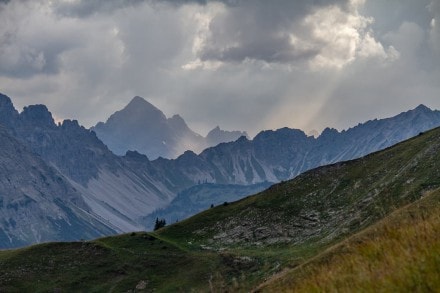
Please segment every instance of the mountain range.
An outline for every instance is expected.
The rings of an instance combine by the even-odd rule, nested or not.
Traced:
[[[136,96],[131,100],[127,106],[111,115],[106,122],[100,122],[91,128],[97,135],[109,148],[113,152],[118,155],[123,155],[128,151],[136,151],[146,155],[150,159],[155,159],[159,157],[168,158],[175,158],[187,150],[191,150],[195,152],[199,152],[208,147],[217,145],[222,142],[227,142],[234,141],[241,136],[247,136],[246,132],[236,131],[227,131],[221,130],[218,126],[209,132],[206,137],[201,136],[190,129],[182,117],[178,115],[168,118],[157,108],[143,98]]]
[[[51,114],[44,105],[36,105],[25,107],[21,113],[17,112],[8,96],[0,96],[1,113],[0,124],[7,125],[7,134],[28,150],[62,175],[80,198],[90,212],[107,226],[105,234],[144,229],[138,219],[170,201],[177,190],[170,183],[166,187],[167,182],[159,174],[155,176],[153,171],[149,171],[150,162],[129,153],[124,157],[116,156],[96,137],[95,133],[79,125],[77,121],[66,120],[56,126]],[[16,246],[20,244],[12,236],[12,240],[1,243],[2,247]],[[73,227],[65,226],[61,234],[70,234]],[[77,234],[83,234],[83,238],[88,238],[84,230],[77,229]],[[46,241],[54,238],[38,236],[39,241]],[[32,166],[25,166],[23,170],[32,170]],[[37,234],[45,229],[34,229]],[[35,226],[44,224],[36,220]],[[25,237],[17,234],[16,238]],[[0,194],[8,192],[3,189]]]
[[[3,137],[13,146],[8,149],[26,150],[27,154],[38,159],[37,169],[45,176],[34,175],[31,160],[21,162],[22,166],[12,166],[19,153],[1,152],[0,167],[2,178],[6,178],[12,167],[21,168],[15,174],[25,173],[14,179],[23,186],[24,178],[32,178],[35,182],[32,193],[39,193],[42,197],[25,196],[22,191],[9,188],[7,184],[0,186],[0,194],[8,204],[0,205],[0,229],[6,236],[2,237],[1,247],[12,247],[52,240],[67,240],[71,237],[88,239],[100,235],[149,229],[153,224],[149,215],[166,211],[166,221],[170,223],[205,209],[212,204],[216,205],[241,198],[248,185],[253,185],[251,193],[261,191],[269,184],[290,179],[307,170],[329,163],[357,158],[374,151],[388,147],[398,142],[440,125],[440,112],[431,110],[423,105],[388,119],[372,120],[342,132],[328,128],[317,138],[305,135],[303,131],[286,128],[261,132],[251,141],[244,136],[233,142],[224,143],[208,148],[197,155],[192,151],[187,151],[175,159],[159,158],[151,161],[147,156],[136,151],[128,151],[122,156],[115,155],[97,136],[94,131],[84,128],[76,120],[66,120],[59,124],[55,123],[49,110],[43,105],[26,106],[20,114],[14,107],[9,97],[0,94],[0,124],[4,126]],[[57,207],[47,202],[61,202],[65,212],[59,214],[67,225],[46,224],[52,220],[35,218],[32,227],[34,235],[28,238],[26,227],[19,214],[12,212],[15,205],[8,202],[15,198],[28,198],[35,198],[31,206],[26,200],[18,201],[20,209],[25,213],[44,214],[51,217]],[[194,191],[199,194],[196,200],[202,204],[191,204],[191,195]],[[37,186],[46,186],[44,179],[51,178],[51,189],[42,189]],[[77,225],[72,224],[87,218],[95,219]],[[180,212],[186,201],[188,205],[188,211]],[[90,225],[95,228],[95,234],[91,233]],[[143,103],[138,97],[133,100]],[[62,183],[54,178],[63,178]],[[47,201],[42,200],[43,194]]]
[[[440,285],[440,261],[438,257],[440,218],[440,127],[381,151],[357,159],[319,167],[305,172],[293,179],[276,184],[261,193],[233,202],[211,208],[190,218],[160,229],[153,233],[139,232],[87,241],[39,244],[25,249],[0,252],[0,291],[40,292],[55,291],[182,292],[352,292],[372,292],[376,291],[395,292],[436,292]]]

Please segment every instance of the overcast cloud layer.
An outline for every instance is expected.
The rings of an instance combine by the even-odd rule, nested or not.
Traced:
[[[223,128],[246,130],[252,135],[261,130],[287,126],[307,130],[321,130],[327,126],[343,129],[372,118],[390,116],[423,103],[432,108],[440,109],[440,0],[319,0],[226,0],[222,1],[158,0],[88,0],[42,1],[11,0],[0,2],[0,91],[12,97],[16,107],[39,103],[46,104],[57,119],[72,118],[89,127],[121,108],[135,95],[143,96],[169,115],[180,113],[193,129],[203,134],[218,124]]]

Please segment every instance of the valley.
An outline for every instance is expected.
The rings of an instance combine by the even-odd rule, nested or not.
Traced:
[[[296,289],[305,292],[312,290],[342,290],[347,287],[371,290],[375,285],[375,274],[368,275],[364,281],[350,273],[352,266],[362,262],[365,257],[376,269],[371,272],[386,270],[386,275],[377,286],[405,291],[411,288],[438,288],[437,277],[440,267],[437,255],[438,247],[438,220],[440,177],[440,129],[434,129],[388,149],[354,160],[321,167],[307,172],[294,179],[274,185],[265,191],[238,201],[209,209],[197,215],[151,233],[140,232],[83,242],[42,244],[22,249],[0,252],[1,289],[13,292],[17,288],[25,291],[32,287],[36,293],[56,289],[81,289],[89,291],[124,291],[129,290],[170,292],[175,291],[208,291],[213,288],[222,291],[245,291],[254,290],[268,292]],[[345,273],[350,281],[338,282]],[[388,250],[391,246],[399,249],[394,253]],[[359,265],[358,271],[369,269]],[[329,270],[335,274],[320,274]],[[410,256],[404,251],[412,251]],[[33,267],[38,261],[39,267]]]

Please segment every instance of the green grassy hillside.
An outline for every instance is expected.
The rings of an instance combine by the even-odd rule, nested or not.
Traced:
[[[105,238],[89,242],[44,244],[18,250],[0,252],[0,291],[15,292],[52,292],[57,289],[68,291],[123,292],[138,288],[136,292],[147,292],[153,290],[160,292],[239,291],[248,291],[283,271],[295,270],[266,285],[281,290],[290,290],[291,286],[297,286],[295,282],[298,270],[322,256],[324,251],[332,251],[336,258],[340,255],[334,247],[393,213],[409,204],[418,202],[423,194],[440,188],[440,129],[436,129],[393,147],[357,160],[323,167],[305,173],[292,180],[275,185],[261,193],[236,202],[215,207],[186,220],[164,228],[154,233],[137,233]],[[306,278],[322,275],[322,282],[326,281],[326,273],[335,270],[334,277],[342,276],[346,266],[341,262],[340,267],[321,267],[321,262],[300,273]],[[353,265],[366,261],[357,250],[353,250],[352,257],[348,257]],[[425,269],[434,273],[438,266],[438,256]],[[432,200],[429,204],[423,205],[424,209],[439,209],[438,201]],[[373,266],[375,251],[367,245],[364,250],[370,255]],[[394,229],[389,228],[389,233],[382,233],[383,240],[394,237]],[[366,241],[376,236],[368,232],[361,232]],[[347,278],[337,282],[355,284]],[[315,289],[312,282],[304,290]],[[423,250],[424,245],[423,238],[418,240]],[[364,276],[360,272],[353,280]],[[410,271],[402,277],[413,276]],[[416,204],[413,209],[423,209]],[[410,259],[401,259],[402,264]],[[397,221],[396,229],[402,225]],[[365,279],[371,283],[375,279]]]
[[[208,253],[188,252],[146,233],[132,233],[114,237],[110,237],[88,242],[62,243],[51,243],[38,245],[23,249],[0,252],[0,292],[53,292],[59,289],[63,292],[124,292],[131,289],[136,289],[136,286],[145,287],[145,292],[149,292],[153,288],[163,291],[172,292],[195,290],[205,288],[213,278],[209,272],[229,273],[221,263],[223,259],[216,254]]]

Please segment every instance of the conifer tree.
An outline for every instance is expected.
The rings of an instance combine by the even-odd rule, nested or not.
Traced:
[[[166,226],[166,222],[165,219],[162,219],[156,218],[154,229],[154,231],[155,231],[165,226]]]

